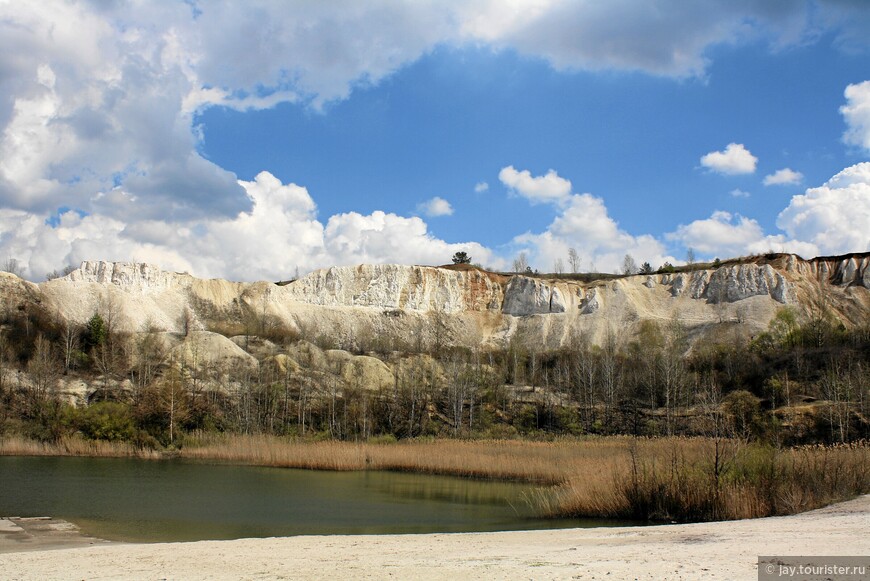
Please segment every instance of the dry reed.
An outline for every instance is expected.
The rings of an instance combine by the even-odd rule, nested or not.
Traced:
[[[553,484],[561,483],[571,476],[583,471],[600,469],[626,447],[626,438],[602,438],[594,440],[595,445],[585,445],[584,441],[570,440],[551,442],[536,442],[505,440],[454,440],[410,441],[390,444],[358,443],[332,441],[316,442],[297,442],[270,436],[227,435],[218,437],[208,436],[182,449],[182,457],[206,460],[294,468],[340,470],[388,470]]]
[[[41,442],[23,438],[19,436],[15,436],[0,439],[0,456],[72,456],[95,457],[133,457],[147,459],[158,459],[162,457],[159,452],[134,446],[125,442],[114,442],[95,440],[89,440],[79,437],[65,437],[55,442]]]
[[[625,436],[559,440],[554,442],[434,440],[383,444],[336,442],[299,442],[268,436],[219,436],[210,436],[183,449],[182,456],[204,460],[309,469],[348,470],[390,470],[531,482],[557,486],[539,490],[530,500],[542,515],[553,517],[599,517],[662,521],[697,521],[746,518],[795,513],[870,492],[870,449],[864,444],[834,447],[811,447],[783,450],[731,441],[719,441],[719,461],[715,461],[717,441],[704,438],[633,439]]]
[[[396,443],[304,442],[263,435],[234,435],[202,434],[189,437],[184,446],[172,455],[202,461],[322,470],[387,470],[528,482],[546,485],[529,498],[541,515],[552,517],[596,517],[662,521],[695,521],[734,519],[796,513],[870,492],[870,448],[866,443],[831,447],[817,446],[779,450],[759,445],[701,438],[665,438],[597,437],[540,442],[505,440],[454,440],[408,441]],[[162,454],[121,443],[92,441],[74,437],[49,445],[19,438],[0,439],[0,455],[51,455],[159,458]]]

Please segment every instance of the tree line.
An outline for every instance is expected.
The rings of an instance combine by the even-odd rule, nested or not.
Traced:
[[[324,367],[318,337],[275,334],[269,344],[255,335],[269,325],[252,325],[240,344],[260,360],[256,366],[230,361],[206,364],[195,347],[182,353],[157,329],[120,333],[110,304],[81,326],[54,319],[37,307],[3,312],[0,336],[0,433],[16,433],[46,441],[76,434],[95,439],[126,440],[153,447],[182,445],[185,434],[201,431],[257,433],[349,440],[378,438],[453,437],[549,437],[567,434],[631,434],[643,436],[709,434],[711,425],[726,426],[731,435],[780,443],[847,442],[868,437],[870,326],[846,330],[822,310],[803,315],[788,307],[781,309],[766,332],[752,338],[744,336],[738,323],[723,322],[710,340],[692,345],[686,328],[676,319],[664,322],[644,321],[629,339],[610,331],[599,345],[578,334],[560,349],[548,350],[519,332],[501,349],[452,348],[445,340],[404,346],[399,350],[375,334],[361,334],[350,350],[385,361],[394,377],[374,390],[363,375],[343,374],[343,362]],[[88,400],[74,406],[57,388],[70,380],[87,383]]]

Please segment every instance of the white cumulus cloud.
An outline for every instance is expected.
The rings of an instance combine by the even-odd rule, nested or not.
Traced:
[[[448,216],[453,214],[454,210],[450,203],[446,200],[440,197],[436,196],[422,203],[417,206],[418,211],[429,217],[433,217]]]
[[[772,174],[767,175],[763,180],[763,184],[766,186],[775,185],[794,185],[802,183],[804,177],[802,173],[793,170],[789,168],[784,168],[778,170]]]
[[[819,187],[807,189],[805,193],[792,197],[787,207],[779,213],[776,224],[784,234],[767,234],[756,220],[739,215],[720,211],[715,212],[708,218],[681,225],[674,232],[666,234],[667,239],[692,248],[708,256],[735,256],[772,251],[796,253],[808,257],[870,251],[870,162],[863,162],[845,169]]]
[[[778,216],[776,225],[790,236],[814,244],[824,255],[870,251],[870,162],[863,162],[845,169],[819,187],[806,190],[805,194],[794,196],[788,206]]]
[[[771,251],[780,252],[791,252],[810,257],[815,256],[818,250],[814,245],[796,240],[790,240],[780,235],[767,235],[757,221],[740,215],[722,211],[716,211],[707,219],[696,220],[688,224],[679,226],[675,232],[666,234],[667,239],[681,243],[685,248],[690,248],[707,257],[734,257]]]
[[[0,252],[26,262],[31,277],[85,259],[144,260],[206,276],[282,279],[298,265],[302,270],[337,263],[399,261],[441,263],[456,250],[468,250],[479,261],[496,265],[500,258],[481,245],[448,243],[429,234],[425,221],[384,212],[338,214],[321,220],[306,189],[264,173],[247,183],[204,157],[197,113],[212,105],[247,110],[289,103],[320,108],[380,82],[438,47],[486,46],[540,58],[559,70],[624,70],[682,78],[707,75],[709,47],[763,41],[777,48],[802,42],[825,30],[849,45],[868,43],[860,25],[864,7],[847,3],[759,2],[657,0],[596,2],[554,0],[441,2],[436,0],[376,0],[344,3],[259,0],[248,2],[43,0],[0,4]],[[637,259],[655,261],[663,252],[655,238],[628,235],[608,215],[602,199],[572,193],[570,182],[552,171],[538,177],[510,166],[498,176],[507,187],[534,203],[552,203],[560,212],[548,230],[526,239],[543,257],[587,243],[586,259],[611,264],[611,257],[633,248]],[[782,225],[828,249],[854,243],[853,226],[837,236],[822,218],[828,198],[853,197],[864,190],[830,183],[795,200],[780,217]],[[846,142],[868,148],[867,82],[846,88]],[[731,144],[736,151],[712,152],[708,168],[725,173],[752,173],[757,160],[741,145]],[[65,207],[54,227],[45,221]],[[600,217],[596,224],[579,214],[585,211]],[[838,218],[844,205],[833,202]]]
[[[491,250],[475,242],[449,243],[432,235],[423,219],[376,211],[366,216],[352,212],[330,216],[325,225],[316,217],[316,205],[305,187],[283,183],[268,172],[260,172],[253,181],[240,181],[239,185],[248,196],[251,208],[231,218],[213,217],[171,224],[144,216],[126,221],[99,215],[81,215],[73,210],[61,214],[55,227],[37,215],[20,210],[0,209],[0,255],[20,259],[29,278],[39,279],[52,270],[94,259],[151,262],[164,268],[190,272],[200,277],[223,277],[238,280],[280,280],[292,275],[297,267],[303,272],[322,267],[368,263],[445,264],[456,251],[463,250],[473,255],[476,261],[498,268],[504,264]]]
[[[477,183],[474,188],[475,193],[482,193],[488,191],[489,187],[489,183],[483,181]]]
[[[845,143],[858,146],[870,152],[870,80],[857,84],[849,84],[845,90],[846,104],[841,107],[840,111],[846,121],[847,129],[843,137]]]
[[[527,199],[533,203],[556,203],[566,201],[571,193],[571,182],[558,176],[557,172],[551,169],[545,176],[532,176],[529,170],[518,171],[512,166],[508,166],[501,169],[499,176],[500,181],[513,192]]]
[[[747,150],[743,144],[733,143],[729,143],[723,151],[713,151],[701,157],[700,162],[702,166],[718,173],[728,175],[749,174],[755,171],[758,159]]]
[[[502,169],[499,175],[500,180],[513,191],[528,199],[532,203],[548,202],[557,209],[557,216],[544,232],[536,233],[528,232],[512,239],[512,247],[516,252],[526,251],[531,267],[546,271],[551,270],[556,259],[566,260],[570,247],[576,250],[586,268],[604,271],[616,271],[622,263],[625,254],[632,254],[638,262],[648,261],[652,264],[660,264],[665,260],[674,260],[666,254],[663,244],[650,235],[634,236],[619,228],[617,222],[610,216],[603,199],[587,193],[580,194],[572,193],[570,181],[560,177],[553,169],[543,176],[532,176],[528,170],[518,171],[512,165]]]

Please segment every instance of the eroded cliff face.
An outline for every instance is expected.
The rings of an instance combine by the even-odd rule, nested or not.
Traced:
[[[505,343],[517,335],[542,347],[555,348],[580,335],[599,343],[609,333],[627,334],[643,320],[679,320],[698,338],[721,322],[739,323],[748,335],[762,330],[783,304],[803,308],[820,297],[847,326],[865,323],[870,306],[870,254],[804,260],[792,255],[776,255],[681,273],[631,276],[589,283],[563,279],[549,279],[491,273],[469,267],[455,268],[391,265],[366,265],[318,270],[284,286],[266,282],[245,283],[198,279],[189,275],[166,272],[150,264],[87,262],[66,277],[34,285],[7,274],[0,278],[0,291],[9,304],[36,303],[73,323],[84,323],[96,312],[110,315],[118,328],[134,331],[150,329],[179,333],[186,329],[219,330],[225,334],[258,334],[277,327],[308,337],[313,334],[333,336],[337,345],[350,345],[372,336],[399,346],[431,341],[472,346]]]
[[[505,289],[500,277],[491,275],[475,269],[460,271],[418,266],[386,265],[362,265],[354,267],[336,267],[315,271],[282,288],[283,296],[303,303],[326,306],[359,307],[370,307],[382,309],[401,309],[425,312],[430,311],[453,314],[465,311],[499,311],[505,299]]]

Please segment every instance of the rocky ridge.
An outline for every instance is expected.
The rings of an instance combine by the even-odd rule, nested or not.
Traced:
[[[536,350],[557,349],[579,339],[600,345],[611,338],[630,341],[644,322],[651,321],[666,325],[679,320],[692,345],[706,339],[749,338],[768,328],[770,321],[784,305],[808,313],[823,307],[846,326],[867,325],[870,317],[870,253],[805,260],[793,255],[769,255],[669,273],[602,278],[588,283],[571,277],[538,277],[493,273],[466,266],[433,267],[392,265],[367,265],[322,269],[286,284],[199,279],[185,273],[172,273],[144,263],[85,262],[66,277],[37,284],[0,272],[0,294],[8,322],[17,313],[37,312],[61,324],[83,325],[97,312],[116,329],[151,337],[165,358],[225,386],[228,377],[265,370],[280,377],[290,374],[315,386],[358,386],[369,390],[392,385],[396,378],[423,368],[434,378],[445,371],[427,352],[449,345],[503,348],[516,341]],[[98,386],[70,375],[57,390],[75,401],[86,401]],[[388,361],[351,352],[398,353]],[[127,378],[120,389],[133,390]]]
[[[85,262],[68,276],[35,285],[8,274],[0,277],[0,290],[9,306],[36,303],[69,321],[82,325],[96,312],[109,312],[119,329],[139,331],[149,328],[176,334],[190,328],[209,330],[233,328],[240,334],[255,334],[270,326],[306,336],[312,333],[333,334],[337,345],[353,344],[361,335],[374,334],[403,341],[432,340],[435,332],[450,344],[504,344],[518,333],[547,347],[557,347],[579,333],[596,342],[612,329],[625,330],[642,321],[680,319],[687,327],[702,330],[717,322],[741,320],[750,334],[764,328],[782,304],[800,308],[821,297],[846,325],[861,324],[870,304],[870,253],[805,260],[793,255],[768,255],[689,271],[613,278],[586,283],[566,277],[552,278],[499,274],[473,268],[390,265],[366,265],[321,269],[283,285],[265,282],[246,283],[198,279],[186,273],[165,272],[154,265],[116,262]]]

